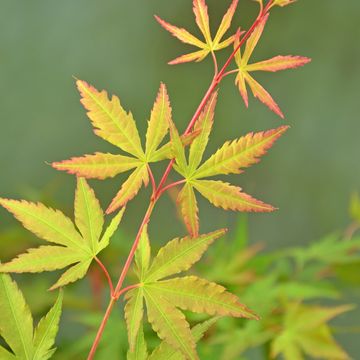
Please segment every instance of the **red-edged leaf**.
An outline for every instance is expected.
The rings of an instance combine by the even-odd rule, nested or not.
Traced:
[[[272,206],[255,199],[248,195],[242,192],[240,188],[221,181],[207,180],[197,180],[193,182],[193,186],[216,207],[220,207],[226,210],[242,211],[247,212],[269,212],[275,210]]]
[[[177,201],[180,206],[181,213],[183,217],[186,226],[189,232],[193,237],[198,236],[199,230],[198,209],[196,197],[193,188],[188,182],[179,193]]]
[[[210,30],[209,21],[208,11],[207,6],[205,2],[205,0],[193,0],[193,9],[195,16],[196,22],[199,28],[204,36],[205,39],[207,44],[211,44],[212,43]]]
[[[56,169],[66,171],[71,174],[74,174],[81,177],[103,179],[116,176],[117,174],[125,172],[140,165],[141,161],[135,158],[107,153],[96,153],[94,154],[71,158],[72,159],[52,163],[52,166]]]
[[[149,180],[148,175],[148,170],[146,164],[144,164],[136,169],[122,185],[120,190],[114,198],[106,211],[107,215],[113,212],[119,208],[125,205],[129,201],[135,197],[139,191],[143,183],[146,186]]]
[[[213,41],[215,46],[220,43],[220,41],[230,27],[231,25],[232,20],[238,4],[238,0],[233,0],[229,8],[223,18],[217,32]]]
[[[87,115],[90,119],[95,129],[95,133],[112,144],[133,155],[141,159],[145,158],[142,148],[140,139],[135,122],[131,113],[127,113],[121,106],[119,98],[114,94],[110,100],[106,91],[104,90],[100,92],[84,81],[77,80],[77,87],[82,97],[81,102],[88,111]]]
[[[202,48],[206,46],[206,44],[201,41],[194,36],[186,30],[182,28],[179,28],[175,26],[170,24],[159,17],[159,16],[155,15],[155,18],[162,27],[168,31],[174,36],[183,42],[194,46]]]
[[[174,65],[182,63],[191,62],[193,61],[198,62],[202,61],[209,53],[209,51],[207,50],[202,50],[194,52],[184,55],[180,56],[173,60],[168,63],[170,65]]]
[[[263,71],[276,72],[282,70],[297,68],[305,65],[311,61],[311,59],[306,57],[296,56],[277,56],[270,59],[252,64],[246,66],[246,71]]]
[[[246,81],[249,85],[254,96],[255,97],[257,98],[263,103],[271,110],[282,118],[284,118],[284,115],[281,110],[277,104],[268,92],[253,78],[247,73],[245,73],[245,79]]]

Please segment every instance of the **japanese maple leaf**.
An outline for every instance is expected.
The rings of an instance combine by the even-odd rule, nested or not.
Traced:
[[[282,118],[284,118],[284,116],[278,105],[267,91],[252,77],[251,73],[257,71],[275,72],[298,67],[303,66],[312,60],[308,58],[299,56],[277,56],[270,59],[250,64],[249,63],[250,58],[262,34],[269,16],[268,14],[261,19],[261,20],[254,30],[252,34],[247,41],[244,52],[242,54],[240,48],[235,55],[235,60],[239,70],[235,80],[235,83],[238,87],[245,104],[248,108],[248,98],[247,85],[249,86],[254,96],[262,102],[274,112]],[[238,31],[235,38],[234,44],[234,48],[238,47],[240,40],[241,33]]]
[[[201,61],[209,54],[227,47],[234,41],[234,36],[231,36],[225,40],[222,41],[223,37],[230,27],[238,2],[238,0],[233,0],[228,10],[224,16],[214,38],[212,38],[210,29],[208,12],[205,0],[193,0],[193,9],[195,16],[196,23],[200,30],[204,38],[204,41],[200,40],[183,28],[179,28],[166,22],[156,15],[155,17],[162,27],[163,27],[173,35],[183,42],[194,46],[201,49],[200,50],[181,56],[169,62],[169,64],[176,64],[194,61],[198,62]]]
[[[194,190],[196,190],[211,203],[216,206],[228,210],[251,212],[269,212],[275,210],[272,206],[255,199],[243,192],[241,188],[218,180],[207,180],[206,178],[218,175],[237,174],[242,173],[243,169],[259,162],[259,160],[282,134],[287,130],[289,126],[284,126],[268,131],[248,134],[235,140],[225,142],[221,148],[201,165],[203,155],[208,142],[213,123],[217,95],[215,92],[206,105],[195,126],[195,131],[199,131],[199,135],[194,139],[190,146],[188,160],[186,159],[184,147],[174,124],[170,122],[170,133],[173,146],[173,151],[176,161],[174,168],[186,181],[178,196],[178,201],[184,221],[190,234],[196,237],[199,231],[198,210],[197,202]]]
[[[54,305],[44,317],[42,317],[34,329],[33,317],[21,291],[8,274],[0,274],[0,337],[4,339],[13,352],[10,352],[0,345],[0,360],[25,360],[29,359],[36,360],[49,360],[54,354],[57,349],[53,347],[58,330],[61,313],[63,297],[61,290]]]
[[[81,95],[81,102],[88,111],[88,115],[94,127],[95,134],[127,153],[127,155],[107,153],[96,153],[53,163],[53,167],[81,177],[101,179],[109,178],[131,170],[132,172],[110,204],[106,212],[110,213],[125,205],[129,201],[138,193],[143,184],[147,185],[149,181],[148,170],[148,164],[171,158],[171,144],[168,143],[160,147],[161,143],[168,131],[168,124],[172,112],[165,84],[161,84],[156,100],[152,109],[146,135],[146,147],[143,151],[140,137],[132,114],[124,110],[118,97],[114,95],[110,99],[106,91],[99,91],[84,81],[78,80],[77,86]],[[190,143],[194,135],[193,133],[183,137],[184,144]]]
[[[182,353],[185,358],[194,360],[199,358],[196,351],[196,340],[184,315],[180,310],[187,310],[198,313],[205,313],[210,315],[229,316],[253,319],[258,318],[253,313],[240,303],[238,298],[219,285],[194,276],[179,277],[167,279],[171,276],[188,270],[199,260],[212,243],[227,231],[219,230],[193,238],[187,237],[180,239],[174,239],[161,248],[155,258],[151,262],[151,249],[146,227],[144,228],[135,257],[135,267],[137,276],[139,280],[139,287],[129,291],[126,295],[125,315],[128,331],[130,352],[134,351],[136,345],[144,314],[144,301],[146,305],[147,318],[153,329],[168,345]]]
[[[110,239],[118,227],[124,213],[125,207],[113,218],[108,227],[104,231],[104,215],[94,192],[83,178],[78,178],[75,199],[75,224],[60,211],[49,208],[42,204],[0,198],[0,204],[15,216],[25,228],[46,241],[55,244],[43,246],[29,250],[25,253],[20,255],[8,263],[0,264],[0,272],[22,273],[27,272],[32,273],[62,269],[72,265],[61,276],[55,285],[51,289],[61,287],[84,277],[93,259],[105,248],[109,245]]]
[[[281,331],[271,344],[271,355],[274,358],[281,354],[285,360],[303,360],[306,358],[304,354],[311,356],[313,358],[346,360],[350,358],[336,342],[332,336],[328,321],[337,316],[354,308],[348,305],[333,307],[325,307],[309,305],[305,305],[300,303],[289,303],[287,307],[283,322]]]

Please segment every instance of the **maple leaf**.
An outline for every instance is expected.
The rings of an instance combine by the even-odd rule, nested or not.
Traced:
[[[51,163],[54,168],[82,177],[88,178],[105,179],[128,171],[133,170],[128,179],[122,184],[121,188],[105,212],[110,213],[125,205],[129,201],[136,196],[144,183],[146,187],[149,181],[148,164],[173,157],[170,143],[160,146],[168,131],[168,125],[172,111],[165,84],[161,84],[158,94],[152,109],[146,135],[146,151],[143,150],[137,128],[131,112],[127,113],[122,107],[119,98],[114,94],[110,100],[106,91],[99,91],[84,81],[77,80],[77,86],[81,95],[81,102],[88,111],[88,115],[94,127],[95,134],[131,155],[125,155],[106,153],[97,153],[58,162]],[[191,133],[181,138],[183,145],[189,145],[197,134]]]
[[[220,230],[193,238],[187,237],[180,239],[176,238],[160,249],[156,256],[150,264],[150,244],[145,228],[138,248],[136,258],[136,270],[140,282],[140,286],[128,292],[126,296],[125,315],[128,331],[130,351],[134,352],[143,317],[145,300],[148,320],[155,333],[170,346],[183,354],[186,359],[198,359],[195,347],[195,340],[189,325],[180,309],[213,315],[241,317],[253,319],[257,317],[241,303],[235,295],[229,293],[221,286],[203,279],[193,276],[180,277],[162,280],[187,270],[200,259],[209,246],[219,237],[224,234],[226,230]]]
[[[301,360],[305,359],[304,353],[315,358],[334,359],[345,360],[350,358],[334,340],[327,322],[337,316],[352,309],[354,307],[346,305],[335,307],[325,307],[305,305],[298,303],[290,303],[287,307],[283,322],[283,327],[279,335],[273,341],[271,345],[271,351],[273,358],[281,354],[287,360]]]
[[[238,0],[233,0],[229,8],[223,17],[219,27],[214,38],[212,38],[210,29],[208,12],[205,0],[193,0],[193,11],[195,15],[196,23],[204,38],[204,42],[200,40],[186,30],[175,26],[168,23],[157,16],[155,16],[156,19],[162,27],[168,31],[174,36],[183,42],[194,46],[201,49],[200,50],[181,56],[169,62],[169,64],[176,64],[194,61],[198,62],[203,60],[207,55],[216,51],[223,49],[232,44],[234,40],[234,36],[231,36],[225,40],[222,41],[223,37],[230,27],[234,14],[238,4]]]
[[[34,329],[32,316],[29,308],[21,292],[14,281],[7,274],[0,274],[0,335],[6,342],[13,352],[11,353],[0,345],[0,358],[3,360],[21,360],[25,359],[44,360],[50,359],[57,349],[53,348],[58,329],[61,313],[63,295],[61,290],[54,305],[44,317],[39,322],[36,328]]]
[[[73,222],[60,211],[49,208],[42,204],[0,198],[0,204],[15,216],[23,225],[27,229],[39,237],[55,245],[49,245],[31,249],[9,262],[0,265],[0,272],[11,272],[15,273],[51,271],[71,266],[50,289],[54,289],[75,281],[84,277],[92,261],[98,253],[108,246],[111,237],[117,229],[123,215],[125,207],[115,215],[103,235],[104,217],[102,210],[94,192],[83,178],[78,178],[75,199],[75,223],[79,231],[77,231]]]
[[[272,206],[264,203],[244,193],[241,188],[216,180],[207,180],[203,178],[219,175],[234,174],[242,173],[243,169],[258,162],[260,157],[264,155],[277,139],[287,130],[289,126],[284,126],[264,132],[250,133],[234,141],[226,142],[218,151],[202,164],[200,165],[212,128],[217,95],[215,92],[206,105],[195,126],[195,131],[199,131],[199,135],[191,143],[189,151],[189,160],[187,161],[182,143],[175,125],[170,122],[170,134],[173,147],[173,152],[176,162],[174,169],[185,178],[186,182],[179,194],[177,199],[185,223],[189,232],[193,236],[197,236],[199,231],[198,210],[196,196],[194,190],[196,190],[211,203],[226,210],[253,212],[267,212],[275,210]]]
[[[268,14],[262,18],[247,41],[243,55],[240,49],[237,52],[235,56],[235,61],[239,70],[235,80],[235,83],[238,87],[245,104],[248,108],[248,98],[247,85],[249,86],[254,96],[267,106],[271,110],[282,118],[285,118],[280,108],[268,92],[252,77],[251,73],[255,71],[277,72],[277,71],[301,67],[310,62],[310,58],[298,56],[277,56],[267,60],[249,64],[250,58],[262,34],[267,21],[269,14]],[[239,29],[235,36],[234,48],[237,48],[240,42],[241,31]]]

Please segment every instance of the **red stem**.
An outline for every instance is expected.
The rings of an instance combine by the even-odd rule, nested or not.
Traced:
[[[198,107],[187,127],[183,135],[189,134],[200,115],[210,97],[217,86],[223,78],[227,68],[230,64],[236,53],[252,33],[261,20],[266,14],[272,4],[272,0],[267,5],[260,13],[256,20],[242,38],[219,72],[219,73],[215,75],[208,89]],[[119,294],[121,290],[123,282],[129,269],[136,251],[144,226],[149,222],[152,212],[157,201],[163,192],[163,187],[170,173],[175,162],[173,158],[169,163],[151,200],[142,222],[138,230],[136,237],[126,261],[113,294]],[[117,299],[113,296],[110,301],[107,309],[89,354],[87,360],[93,360],[97,347],[98,346],[103,332],[112,310],[114,304]]]
[[[114,293],[114,289],[112,281],[110,275],[105,266],[100,260],[99,258],[95,256],[95,260],[98,264],[104,273],[109,285],[111,293],[111,295],[112,297]]]

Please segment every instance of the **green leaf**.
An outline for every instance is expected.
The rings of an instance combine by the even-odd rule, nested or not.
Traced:
[[[41,319],[35,331],[34,338],[34,343],[35,349],[34,359],[39,360],[49,360],[56,349],[52,349],[54,344],[56,335],[58,332],[62,306],[63,296],[62,290],[60,291],[56,302],[45,317]]]
[[[336,359],[347,360],[348,356],[334,340],[327,322],[337,316],[352,309],[354,307],[346,305],[331,308],[325,307],[304,305],[299,303],[290,303],[287,307],[282,326],[282,330],[278,336],[274,339],[271,345],[271,353],[274,358],[282,353],[286,360],[301,359],[305,359],[304,353],[315,358]]]
[[[64,268],[70,265],[75,264],[62,275],[59,280],[51,289],[66,285],[84,277],[94,257],[107,246],[121,219],[124,209],[114,218],[100,241],[104,222],[103,213],[93,191],[88,185],[84,179],[78,179],[75,200],[75,221],[82,235],[76,230],[74,224],[58,210],[49,209],[45,205],[12,200],[0,199],[0,204],[9,210],[29,230],[46,241],[56,243],[64,246],[41,246],[35,249],[29,249],[27,253],[20,255],[8,263],[0,264],[0,272],[14,272],[18,273],[50,271]]]
[[[58,326],[61,314],[62,298],[62,293],[60,293],[55,304],[45,317],[41,319],[34,334],[33,321],[31,313],[21,292],[14,281],[8,275],[0,274],[0,335],[11,348],[15,355],[13,355],[0,346],[0,358],[6,360],[18,359],[21,360],[48,360],[56,350],[51,348],[53,347],[58,330]]]
[[[218,238],[225,234],[226,230],[222,229],[194,238],[187,237],[180,239],[176,238],[168,243],[162,248],[160,249],[151,266],[145,278],[146,282],[152,282],[187,270],[195,263],[200,260],[200,259],[209,246]]]

